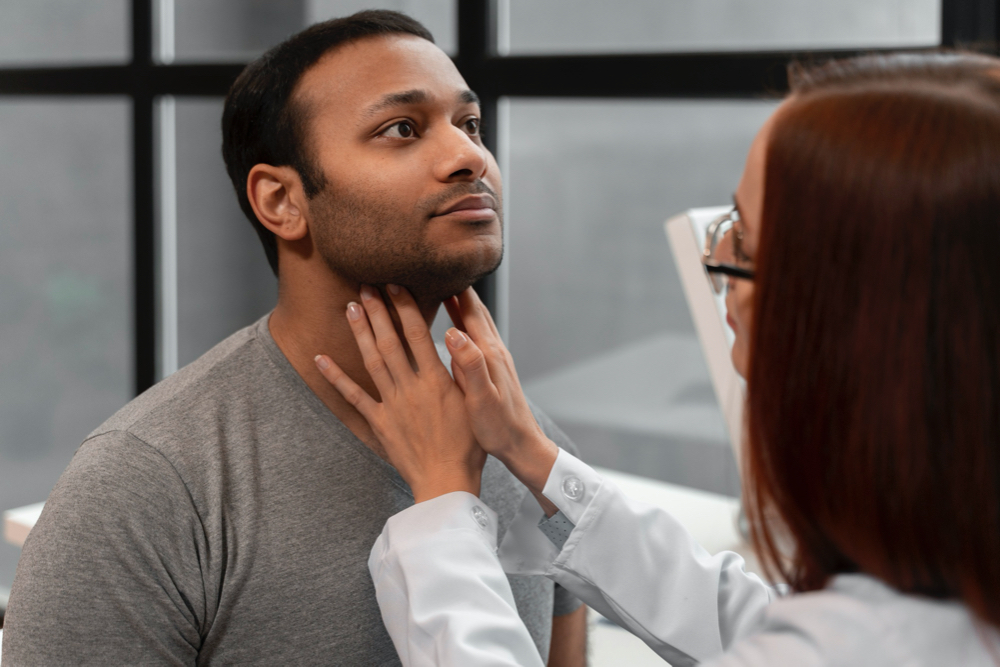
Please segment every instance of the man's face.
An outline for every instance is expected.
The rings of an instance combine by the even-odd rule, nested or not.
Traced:
[[[331,270],[349,281],[377,285],[392,283],[408,287],[421,302],[439,301],[457,293],[497,268],[502,256],[501,180],[497,164],[479,136],[480,107],[448,56],[430,42],[408,34],[362,39],[334,49],[304,74],[294,94],[306,117],[306,153],[325,176],[326,187],[309,202],[308,218],[315,247]]]

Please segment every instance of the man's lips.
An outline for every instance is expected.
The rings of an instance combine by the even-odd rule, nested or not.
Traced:
[[[433,215],[436,217],[440,216],[453,215],[465,219],[481,219],[494,216],[496,213],[497,202],[490,194],[478,194],[476,195],[468,195],[459,199]]]

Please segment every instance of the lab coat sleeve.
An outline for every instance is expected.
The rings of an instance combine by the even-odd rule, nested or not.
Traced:
[[[745,572],[742,558],[731,552],[709,555],[667,511],[628,499],[616,486],[570,454],[561,450],[543,492],[576,527],[560,551],[536,527],[542,512],[534,498],[526,498],[496,554],[496,515],[471,494],[456,492],[416,505],[390,518],[372,550],[369,565],[383,619],[404,665],[476,666],[543,664],[517,613],[505,574],[545,574],[608,618],[634,633],[674,667],[683,667],[718,658],[730,645],[761,627],[764,609],[777,594],[756,576]]]
[[[509,583],[496,555],[497,515],[474,496],[463,492],[454,492],[410,507],[389,519],[371,551],[369,566],[385,626],[405,667],[430,666],[453,667],[497,666],[542,667],[542,660],[527,629],[518,615]]]
[[[719,656],[735,642],[759,627],[763,610],[777,594],[756,575],[745,572],[743,559],[732,551],[710,556],[667,511],[627,498],[614,484],[565,451],[560,452],[542,493],[576,526],[559,552],[538,530],[510,531],[501,546],[499,555],[506,571],[512,574],[546,574],[603,615],[638,636],[674,667],[696,664]],[[525,527],[538,519],[533,516],[514,522]],[[528,504],[520,512],[529,512]]]

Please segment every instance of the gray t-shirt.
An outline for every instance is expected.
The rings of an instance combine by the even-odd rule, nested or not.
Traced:
[[[380,616],[367,566],[369,552],[388,517],[413,504],[412,493],[397,472],[356,438],[305,384],[273,341],[265,318],[231,336],[200,358],[129,403],[87,438],[56,485],[25,544],[10,597],[3,638],[3,665],[142,664],[394,665],[400,664]],[[517,605],[544,659],[548,653],[552,616],[571,611],[579,603],[544,577],[510,577]],[[490,458],[483,473],[482,500],[499,514],[501,536],[527,491],[497,460]],[[536,415],[550,438],[571,451],[575,449],[546,416]]]

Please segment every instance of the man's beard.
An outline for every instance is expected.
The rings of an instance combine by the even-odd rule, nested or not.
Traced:
[[[497,269],[502,259],[503,248],[449,255],[426,241],[423,234],[429,216],[443,205],[469,194],[489,193],[497,200],[497,215],[502,226],[502,213],[499,196],[482,181],[471,183],[456,184],[444,194],[419,204],[414,211],[401,210],[385,199],[368,198],[344,191],[334,193],[330,183],[310,203],[314,223],[311,229],[317,251],[331,270],[348,281],[380,287],[390,283],[408,288],[419,305],[435,305],[457,294]]]

